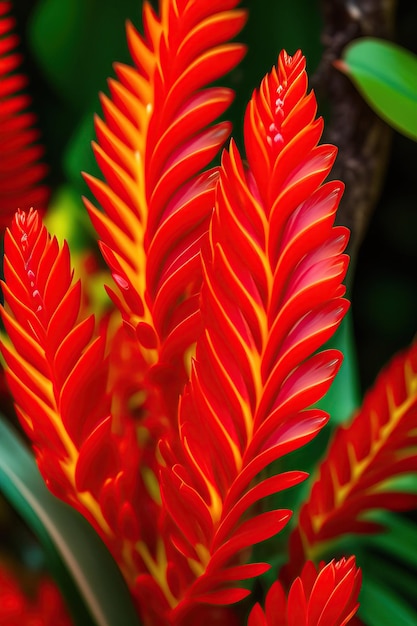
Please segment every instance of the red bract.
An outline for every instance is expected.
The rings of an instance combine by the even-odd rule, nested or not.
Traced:
[[[339,181],[325,183],[337,151],[332,145],[318,145],[323,127],[313,93],[308,94],[304,57],[299,51],[292,57],[282,51],[277,64],[251,98],[245,116],[246,165],[233,141],[223,154],[220,168],[203,172],[227,138],[231,126],[226,122],[211,126],[232,100],[231,91],[207,85],[235,66],[243,54],[243,46],[228,42],[244,24],[245,13],[236,9],[237,1],[161,0],[159,17],[144,3],[144,37],[128,25],[128,40],[135,67],[116,66],[118,81],[110,81],[111,98],[102,97],[105,121],[97,120],[96,157],[107,182],[86,176],[103,213],[85,201],[115,283],[109,290],[123,320],[105,334],[104,322],[96,335],[93,318],[80,314],[81,283],[73,283],[67,246],[60,248],[42,225],[36,211],[17,213],[5,240],[4,320],[11,341],[2,348],[20,420],[32,441],[43,476],[54,493],[82,512],[96,528],[121,566],[145,626],[178,626],[239,623],[232,605],[249,594],[244,582],[267,571],[269,563],[251,561],[252,546],[277,534],[291,518],[289,509],[265,510],[265,499],[306,479],[305,472],[292,471],[264,477],[269,465],[309,442],[327,422],[327,413],[310,407],[326,393],[339,368],[341,356],[337,350],[318,351],[338,327],[348,307],[342,283],[347,269],[347,229],[333,226],[343,186]],[[318,588],[336,586],[344,566],[333,565],[318,576]],[[322,607],[322,596],[312,592],[310,602]],[[294,598],[305,592],[295,584]]]
[[[0,625],[5,626],[71,626],[71,621],[57,588],[50,579],[42,578],[36,586],[36,593],[30,597],[23,592],[14,576],[5,568],[0,565]]]
[[[250,614],[247,626],[345,626],[355,614],[358,608],[358,598],[361,581],[361,573],[355,564],[354,557],[348,559],[334,560],[326,565],[322,562],[318,572],[311,561],[306,563],[300,575],[293,583],[287,597],[280,582],[275,582],[271,587],[266,597],[264,611],[259,604],[255,605]]]
[[[170,620],[179,624],[198,604],[232,604],[249,593],[239,582],[265,572],[267,563],[246,564],[243,557],[253,545],[279,532],[290,518],[288,509],[259,513],[260,500],[305,479],[304,472],[282,473],[260,482],[255,480],[267,465],[311,440],[328,420],[323,411],[306,409],[326,392],[338,369],[340,354],[333,350],[313,354],[329,338],[340,322],[347,307],[342,284],[348,260],[342,253],[347,241],[347,230],[332,226],[342,187],[339,181],[321,185],[331,167],[336,152],[332,146],[316,146],[322,130],[322,120],[315,120],[316,104],[313,94],[306,95],[307,81],[305,61],[299,51],[293,58],[282,52],[277,68],[267,75],[248,106],[245,118],[245,142],[249,167],[244,166],[234,142],[223,156],[214,214],[211,222],[208,245],[203,248],[203,284],[200,302],[203,330],[198,340],[190,380],[179,406],[179,443],[170,449],[167,440],[160,445],[166,464],[161,473],[162,496],[167,515],[164,537],[169,560],[169,585],[176,604]]]
[[[4,270],[5,281],[2,285],[6,306],[2,311],[2,318],[11,343],[2,341],[1,350],[7,365],[6,376],[15,400],[18,417],[34,447],[38,465],[46,483],[53,493],[82,512],[105,540],[128,578],[134,575],[120,554],[128,555],[139,533],[136,515],[129,506],[129,497],[136,488],[139,451],[135,446],[136,437],[132,425],[124,425],[123,432],[113,431],[110,414],[110,399],[106,391],[108,371],[104,336],[94,337],[94,316],[79,320],[81,285],[79,281],[73,283],[68,246],[59,247],[56,239],[50,237],[37,212],[30,210],[27,214],[18,210],[10,230],[6,230]]]
[[[159,386],[164,385],[158,403],[162,403],[163,413],[175,421],[176,403],[187,377],[184,367],[184,352],[195,340],[200,329],[198,300],[201,281],[200,247],[206,236],[214,202],[217,169],[202,172],[217,154],[229,135],[231,128],[230,122],[213,123],[229,106],[233,98],[231,90],[220,87],[206,87],[214,80],[219,79],[240,61],[244,52],[243,45],[227,42],[239,32],[245,21],[245,11],[235,9],[238,0],[207,2],[182,1],[173,3],[164,0],[160,4],[160,16],[156,15],[148,2],[143,7],[144,38],[129,23],[127,30],[128,43],[135,68],[117,64],[115,68],[118,80],[109,80],[111,99],[103,95],[102,102],[105,122],[96,117],[97,144],[93,145],[97,161],[108,183],[86,176],[87,182],[104,211],[100,212],[87,200],[86,204],[94,226],[102,240],[101,249],[116,284],[108,290],[121,311],[124,322],[134,335],[152,372],[149,392],[155,394]]]
[[[417,346],[415,342],[410,348],[394,358],[392,362],[379,376],[373,389],[368,392],[363,404],[350,425],[337,430],[329,448],[327,456],[319,468],[317,480],[312,484],[310,497],[300,510],[299,521],[290,539],[290,560],[286,571],[289,577],[293,576],[305,560],[323,552],[329,542],[347,533],[373,533],[382,529],[374,522],[364,519],[364,514],[370,510],[381,509],[394,511],[415,509],[417,502],[417,494],[405,492],[392,486],[392,478],[398,475],[415,472],[417,468],[417,459],[415,454],[417,409]]]
[[[6,15],[11,12],[12,3],[3,1],[0,5],[0,141],[1,145],[0,160],[0,232],[1,234],[18,208],[25,209],[32,207],[42,210],[46,208],[50,191],[42,183],[46,173],[46,167],[40,161],[44,149],[37,143],[39,132],[35,129],[36,116],[27,111],[30,104],[30,98],[22,92],[27,83],[25,76],[15,73],[21,63],[21,56],[16,52],[19,42],[17,35],[13,34],[15,23],[13,17]]]

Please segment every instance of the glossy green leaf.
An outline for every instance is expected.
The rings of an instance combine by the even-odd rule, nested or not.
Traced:
[[[345,48],[342,61],[336,64],[338,68],[349,76],[368,103],[376,112],[382,118],[399,131],[412,139],[417,140],[417,57],[410,52],[390,42],[371,38],[363,38],[354,41]]]
[[[46,487],[31,454],[10,426],[0,417],[0,490],[14,508],[38,537],[44,548],[48,564],[72,612],[75,623],[84,626],[138,626],[138,619],[128,589],[116,564],[105,546],[93,529],[81,515],[53,496]]]

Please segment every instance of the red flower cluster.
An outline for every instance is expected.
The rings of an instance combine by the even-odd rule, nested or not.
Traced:
[[[354,557],[337,561],[332,561],[326,565],[321,562],[318,573],[312,562],[308,561],[304,566],[300,576],[293,582],[287,598],[279,580],[272,585],[266,597],[264,612],[259,604],[254,606],[249,617],[248,626],[345,626],[356,612],[358,607],[357,599],[361,581],[361,575],[355,566]]]
[[[160,16],[144,2],[144,36],[128,25],[128,42],[135,67],[116,65],[117,80],[109,81],[110,98],[102,97],[104,120],[96,119],[98,143],[93,147],[105,181],[85,175],[100,208],[85,202],[114,282],[107,288],[114,305],[110,323],[83,314],[81,281],[74,281],[68,245],[60,246],[48,232],[36,210],[18,210],[5,236],[3,321],[8,334],[1,347],[20,422],[32,442],[41,473],[52,492],[81,512],[96,529],[120,566],[145,626],[176,626],[243,623],[234,605],[250,594],[249,581],[265,573],[271,565],[254,556],[256,545],[277,535],[290,521],[292,510],[278,507],[275,496],[306,479],[305,471],[283,471],[278,462],[313,439],[330,417],[315,405],[329,389],[343,357],[336,349],[321,349],[340,324],[348,308],[343,283],[347,268],[347,229],[333,224],[344,186],[340,181],[325,182],[337,154],[334,146],[319,144],[323,129],[300,50],[292,56],[283,51],[250,100],[244,118],[245,159],[233,141],[222,153],[221,166],[205,170],[222,148],[231,130],[229,122],[216,122],[233,100],[231,90],[208,85],[236,66],[244,52],[243,46],[232,42],[247,18],[236,0],[160,0]],[[415,466],[406,449],[412,433],[415,403],[408,400],[417,377],[415,349],[388,374],[397,384],[371,395],[351,428],[339,432],[292,534],[289,563],[266,595],[265,610],[257,603],[250,613],[248,626],[345,626],[357,611],[361,575],[353,557],[314,567],[314,546],[345,531],[364,531],[360,513],[385,502],[380,486],[389,470],[402,474]],[[412,500],[398,495],[390,508],[407,508]],[[22,134],[22,144],[32,137]]]
[[[39,160],[43,153],[43,147],[38,143],[39,131],[35,128],[36,116],[27,110],[30,105],[30,97],[22,92],[27,83],[26,76],[16,72],[21,63],[21,56],[16,52],[19,42],[18,36],[14,34],[15,20],[10,14],[13,3],[3,0],[0,4],[0,142],[1,146],[0,157],[0,234],[10,222],[17,208],[26,209],[33,207],[43,212],[46,207],[50,191],[42,182],[46,173],[46,166]]]
[[[16,579],[4,567],[0,567],[0,626],[71,626],[71,621],[57,589],[50,579],[44,578],[38,582],[35,597],[30,597],[22,591]]]

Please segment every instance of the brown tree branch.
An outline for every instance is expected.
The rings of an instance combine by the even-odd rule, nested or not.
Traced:
[[[369,36],[391,39],[393,35],[396,0],[322,0],[322,11],[324,22],[322,41],[324,45],[324,51],[321,62],[313,79],[313,85],[320,96],[326,98],[330,107],[330,118],[324,139],[339,147],[338,157],[332,172],[332,177],[342,179],[346,185],[346,191],[338,212],[338,221],[351,229],[351,239],[349,249],[353,262],[364,235],[368,223],[380,195],[384,181],[391,141],[392,130],[373,113],[347,77],[334,68],[333,61],[340,58],[343,50],[349,42],[363,36]]]

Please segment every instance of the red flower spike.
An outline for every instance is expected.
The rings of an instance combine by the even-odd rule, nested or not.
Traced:
[[[36,116],[26,111],[30,104],[30,98],[22,92],[27,82],[23,75],[15,73],[21,63],[20,55],[16,52],[20,40],[13,32],[15,21],[9,14],[12,8],[12,2],[2,1],[0,5],[0,140],[1,144],[0,167],[0,234],[11,221],[15,211],[19,208],[26,210],[32,207],[42,211],[46,208],[49,195],[49,190],[43,183],[47,168],[40,160],[44,150],[37,142],[39,134],[35,127]]]
[[[176,400],[187,378],[183,363],[183,353],[195,340],[199,331],[198,295],[201,284],[200,248],[206,236],[213,207],[217,170],[200,173],[214,158],[229,135],[230,123],[213,124],[232,102],[233,94],[229,89],[206,86],[235,67],[243,56],[244,46],[227,42],[239,33],[246,19],[244,11],[235,9],[239,0],[206,3],[186,0],[174,3],[160,0],[160,16],[156,15],[147,1],[143,8],[144,37],[129,23],[127,27],[128,44],[135,67],[114,65],[118,80],[109,80],[111,98],[102,97],[104,120],[96,119],[97,144],[94,148],[98,163],[106,179],[106,184],[87,175],[86,180],[105,213],[98,211],[90,202],[86,202],[93,224],[102,240],[102,253],[112,272],[116,288],[109,291],[116,305],[120,308],[125,322],[135,332],[149,366],[157,363],[164,368],[176,362],[169,375]],[[175,410],[166,403],[165,409],[175,421]]]
[[[22,590],[12,573],[0,563],[0,623],[4,626],[71,626],[71,620],[56,586],[48,578],[43,578],[37,583],[34,597],[29,598]]]
[[[284,574],[289,578],[296,573],[303,559],[319,556],[325,550],[328,543],[347,533],[372,533],[382,529],[377,524],[363,518],[363,514],[371,510],[382,509],[393,511],[412,509],[417,505],[416,495],[395,489],[392,483],[393,477],[417,471],[415,423],[417,418],[417,342],[408,350],[395,357],[391,363],[379,376],[373,388],[367,393],[362,407],[348,426],[339,428],[329,446],[328,454],[318,471],[318,477],[313,483],[308,501],[301,507],[298,523],[290,537],[290,558]]]
[[[361,582],[361,572],[355,563],[354,556],[348,559],[334,560],[325,566],[323,562],[317,571],[311,560],[305,564],[300,576],[292,583],[287,599],[280,581],[275,582],[267,593],[264,610],[256,603],[248,618],[248,626],[344,626],[349,623],[353,625],[353,618],[358,608],[358,598]]]
[[[215,207],[207,243],[202,252],[204,281],[201,296],[203,331],[198,340],[190,380],[179,405],[179,444],[160,443],[165,465],[161,471],[161,491],[166,515],[164,532],[170,572],[169,586],[176,601],[169,618],[174,625],[186,624],[189,615],[201,604],[229,605],[248,593],[238,582],[259,574],[267,564],[244,564],[245,556],[254,544],[274,536],[289,520],[290,510],[258,512],[261,499],[300,482],[307,475],[296,471],[258,483],[253,482],[270,463],[310,441],[327,421],[327,415],[318,410],[305,410],[325,394],[338,370],[341,355],[333,349],[312,355],[334,332],[347,309],[342,283],[348,262],[343,252],[348,237],[346,229],[332,226],[343,186],[339,181],[321,185],[330,170],[336,150],[331,146],[317,146],[322,123],[315,120],[316,106],[313,94],[306,95],[307,83],[304,58],[299,51],[291,58],[284,51],[279,58],[278,68],[267,75],[249,103],[245,118],[245,142],[249,167],[245,167],[234,142],[223,155]]]
[[[85,319],[79,318],[81,295],[80,281],[73,283],[67,244],[60,248],[56,240],[51,238],[36,212],[32,209],[27,213],[17,211],[10,230],[6,229],[4,267],[5,281],[2,285],[6,306],[0,309],[9,340],[0,345],[7,366],[6,377],[15,400],[18,417],[34,447],[37,462],[45,481],[52,492],[78,510],[90,521],[112,552],[131,585],[139,569],[131,565],[131,553],[144,532],[131,502],[136,500],[141,484],[138,471],[140,453],[133,424],[118,424],[118,431],[112,425],[109,396],[106,392],[108,365],[104,353],[104,335],[94,336],[94,320],[92,316]],[[148,506],[144,488],[143,507]]]

